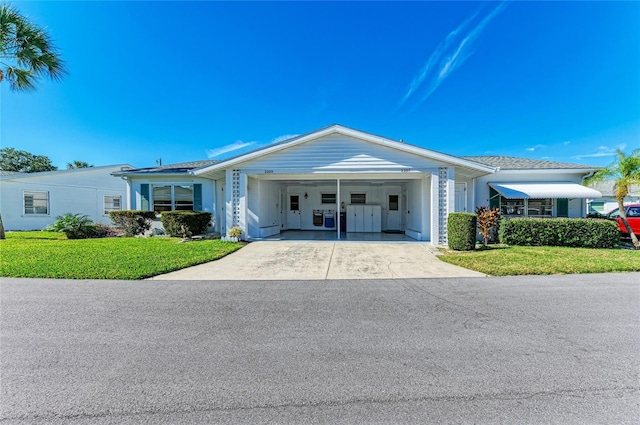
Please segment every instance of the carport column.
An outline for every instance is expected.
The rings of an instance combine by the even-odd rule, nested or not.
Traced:
[[[241,173],[237,168],[232,170],[227,170],[227,217],[226,222],[228,228],[239,226],[243,231],[243,237],[247,237],[246,218],[247,177],[245,173]]]
[[[438,174],[438,245],[447,245],[447,217],[450,210],[452,210],[453,204],[454,189],[453,188],[454,183],[450,177],[450,171],[449,167],[439,167]]]
[[[335,223],[336,221],[337,235],[337,239],[339,240],[341,239],[340,228],[341,223],[340,222],[341,205],[340,194],[340,180],[338,177],[337,182],[337,186],[336,207],[337,205],[336,212],[336,218]]]
[[[437,172],[433,172],[431,176],[430,193],[430,243],[433,245],[438,245],[440,238],[439,215],[439,175]]]
[[[249,235],[249,228],[247,218],[248,190],[248,178],[245,172],[240,172],[239,175],[239,185],[240,190],[239,195],[239,212],[238,223],[239,227],[243,230],[242,238],[244,239],[250,237],[257,236],[259,235]]]

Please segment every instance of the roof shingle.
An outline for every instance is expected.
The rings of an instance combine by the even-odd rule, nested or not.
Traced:
[[[600,167],[560,162],[545,160],[540,160],[506,156],[463,156],[460,158],[499,168],[502,170],[520,170],[543,169],[596,169]]]

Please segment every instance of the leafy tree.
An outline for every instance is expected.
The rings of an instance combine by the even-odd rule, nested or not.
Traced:
[[[23,15],[8,4],[1,4],[0,9],[0,83],[8,80],[11,90],[22,91],[35,89],[35,84],[39,77],[46,76],[54,80],[59,80],[67,73],[64,62],[60,56],[48,33],[42,28],[32,23]],[[5,234],[0,215],[0,239],[5,239]]]
[[[89,168],[94,167],[94,165],[90,165],[87,163],[88,162],[75,160],[70,163],[67,163],[67,169],[72,169]]]
[[[23,15],[10,5],[4,3],[0,8],[0,83],[6,80],[10,85],[11,89],[21,91],[34,90],[37,79],[42,76],[47,76],[54,80],[59,80],[67,73],[64,62],[61,58],[49,35],[45,29],[32,23]]]
[[[7,171],[12,171],[28,173],[47,171],[56,171],[57,167],[52,164],[49,157],[41,155],[35,155],[25,151],[20,151],[13,148],[2,148],[0,151],[0,170]]]
[[[624,198],[628,195],[631,185],[640,185],[640,149],[636,149],[629,156],[619,149],[617,151],[617,160],[605,168],[600,169],[594,173],[591,177],[587,178],[584,183],[588,185],[606,180],[614,180],[615,197],[619,206],[620,217],[632,240],[633,244],[636,249],[640,249],[640,243],[635,235],[632,231],[627,220],[626,213],[624,207]]]
[[[477,207],[476,211],[478,226],[481,234],[483,238],[483,242],[485,249],[487,246],[489,241],[493,234],[494,236],[500,220],[501,214],[499,208],[495,208],[491,209],[485,206],[480,206],[482,207]]]

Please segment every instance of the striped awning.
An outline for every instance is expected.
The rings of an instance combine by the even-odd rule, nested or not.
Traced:
[[[508,199],[544,199],[549,198],[586,199],[601,198],[602,194],[598,191],[575,183],[559,182],[561,183],[489,183],[489,186],[496,190],[502,196]]]

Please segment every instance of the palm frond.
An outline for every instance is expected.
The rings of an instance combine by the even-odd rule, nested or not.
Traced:
[[[3,63],[4,70],[0,70],[0,82],[7,80],[13,90],[29,90],[34,89],[38,78],[44,76],[54,80],[59,80],[67,74],[65,63],[61,58],[57,49],[46,30],[32,23],[24,16],[8,5],[1,5],[0,10],[0,59],[10,59],[12,63],[8,64]]]

